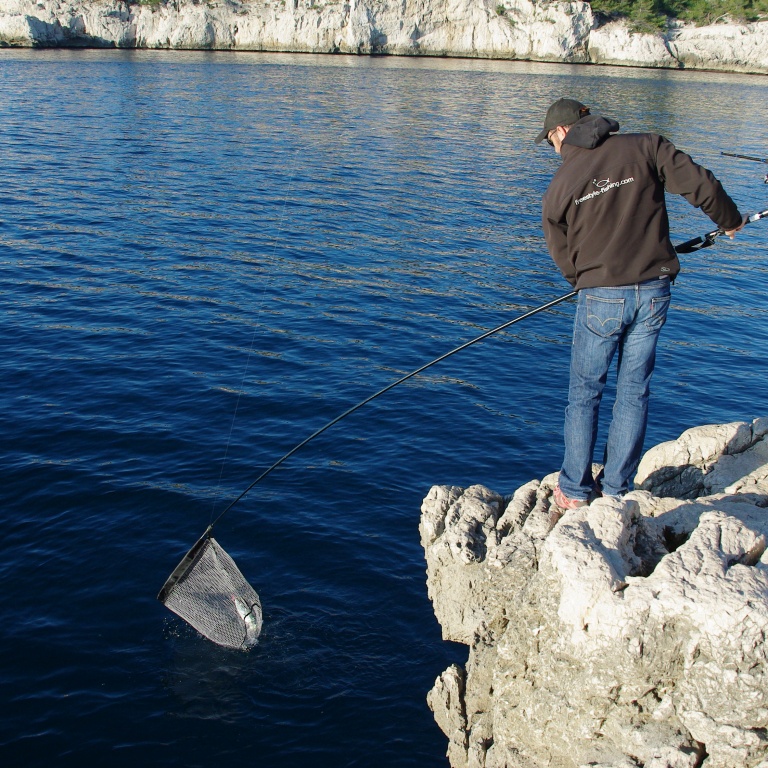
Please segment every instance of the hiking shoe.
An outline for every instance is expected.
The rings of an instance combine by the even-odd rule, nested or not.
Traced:
[[[567,510],[585,507],[589,505],[588,500],[574,499],[568,497],[563,493],[558,484],[554,490],[554,501],[557,506],[563,510]]]

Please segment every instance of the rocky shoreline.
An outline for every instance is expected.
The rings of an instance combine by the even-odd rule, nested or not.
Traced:
[[[4,0],[0,9],[0,46],[126,48],[264,51],[464,57],[553,62],[602,64],[681,69],[703,69],[768,75],[768,21],[740,25],[724,23],[703,27],[674,23],[663,35],[637,34],[619,20],[602,25],[587,2],[536,2],[532,0],[258,0],[160,0],[153,4],[128,3],[121,0]]]
[[[470,646],[465,669],[453,664],[437,680],[427,700],[448,740],[448,755],[452,768],[768,768],[768,418],[751,422],[698,427],[647,452],[639,468],[635,490],[622,500],[598,499],[587,508],[562,513],[551,501],[557,474],[527,483],[509,499],[482,487],[433,487],[423,502],[420,531],[427,562],[428,591],[445,638]]]

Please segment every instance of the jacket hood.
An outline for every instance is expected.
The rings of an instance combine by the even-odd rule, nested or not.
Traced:
[[[588,149],[592,149],[599,145],[608,135],[619,131],[619,124],[615,120],[598,115],[590,115],[581,119],[576,123],[572,125],[562,144],[572,145]]]

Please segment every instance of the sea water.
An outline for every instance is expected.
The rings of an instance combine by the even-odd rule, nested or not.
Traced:
[[[764,156],[768,145],[766,77],[506,62],[232,53],[1,50],[0,55],[0,413],[4,531],[0,599],[0,759],[7,766],[366,766],[445,766],[446,742],[424,700],[439,672],[466,659],[466,648],[443,641],[427,596],[418,529],[420,503],[432,484],[484,484],[503,494],[559,468],[573,305],[567,302],[465,350],[378,398],[307,444],[238,502],[218,523],[214,535],[260,594],[265,620],[259,644],[249,652],[226,651],[204,639],[155,600],[168,574],[211,521],[266,468],[324,424],[403,375],[497,325],[569,291],[547,255],[540,228],[540,199],[560,160],[547,146],[533,145],[549,102],[572,95],[631,129],[660,132],[714,171],[746,214],[767,207],[762,165],[720,155],[722,150]],[[693,425],[768,416],[768,297],[766,293],[768,224],[755,223],[732,241],[686,256],[661,341],[646,445],[674,438]],[[675,197],[669,209],[677,243],[713,229],[706,216]]]

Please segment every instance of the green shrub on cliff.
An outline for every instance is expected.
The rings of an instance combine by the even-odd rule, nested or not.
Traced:
[[[656,31],[664,28],[670,18],[679,19],[692,22],[698,25],[710,24],[728,18],[737,22],[754,21],[768,16],[768,0],[590,0],[593,12],[612,18],[624,17],[628,20],[633,29],[640,31]]]
[[[725,16],[737,21],[755,21],[768,16],[768,0],[686,0],[684,4],[686,8],[684,13],[679,14],[680,18],[690,20],[700,24],[710,24]]]

